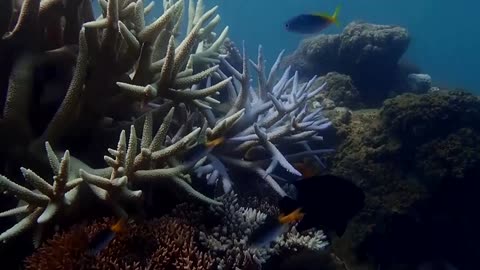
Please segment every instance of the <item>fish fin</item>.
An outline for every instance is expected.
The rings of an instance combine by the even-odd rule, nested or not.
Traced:
[[[301,208],[297,208],[292,212],[285,216],[286,215],[281,214],[278,219],[278,221],[282,224],[288,224],[297,222],[303,219],[304,215]]]
[[[99,232],[91,239],[89,243],[89,247],[87,253],[91,256],[97,256],[102,250],[106,248],[111,241],[115,238],[116,234],[115,232],[110,229],[112,228],[107,228]]]
[[[124,218],[120,218],[115,224],[110,227],[111,231],[115,233],[117,233],[122,232],[126,230],[126,219]]]
[[[208,148],[211,148],[216,146],[224,142],[225,138],[224,137],[220,137],[215,139],[214,139],[210,141],[208,141],[205,143]]]
[[[281,215],[285,216],[285,214],[287,214],[291,213],[297,209],[300,208],[299,203],[295,200],[288,196],[284,196],[279,202],[279,208]]]
[[[331,17],[331,21],[337,25],[338,26],[340,26],[340,21],[339,23],[338,16],[341,8],[340,4],[339,6],[337,6],[335,10],[333,15]]]
[[[325,18],[331,20],[331,15],[327,13],[322,12],[319,12],[315,13],[310,14],[317,17],[319,17]]]
[[[301,173],[303,178],[308,178],[316,175],[316,173],[312,166],[306,164],[305,160],[303,163],[294,163],[293,166]]]

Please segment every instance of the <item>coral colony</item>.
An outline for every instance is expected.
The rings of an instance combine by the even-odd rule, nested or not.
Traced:
[[[0,54],[12,64],[9,72],[8,85],[1,123],[0,136],[10,144],[3,146],[6,160],[33,160],[50,165],[53,178],[42,176],[27,168],[19,168],[27,184],[0,175],[0,189],[20,200],[18,207],[0,213],[0,217],[23,217],[13,226],[0,235],[0,241],[9,240],[32,228],[38,229],[71,211],[74,204],[89,204],[88,194],[93,194],[110,206],[117,216],[127,216],[125,204],[139,205],[152,184],[163,181],[172,181],[189,194],[203,202],[221,207],[223,201],[205,196],[191,186],[191,173],[203,177],[210,184],[220,184],[228,194],[237,179],[228,172],[233,168],[253,172],[281,195],[286,194],[271,174],[277,168],[298,176],[302,175],[289,163],[293,158],[320,155],[331,150],[312,150],[310,142],[321,140],[320,132],[330,126],[330,121],[323,116],[321,109],[311,110],[307,105],[326,85],[312,90],[314,78],[305,83],[300,83],[298,74],[287,67],[282,76],[278,73],[281,54],[267,75],[261,47],[258,52],[258,61],[251,64],[258,77],[258,84],[252,84],[250,64],[243,47],[240,66],[226,60],[224,43],[229,30],[227,26],[218,34],[213,31],[221,21],[216,6],[206,11],[202,1],[163,0],[164,13],[149,25],[144,18],[153,10],[154,2],[144,6],[143,0],[99,0],[102,13],[96,20],[93,16],[92,1],[24,0],[21,7],[1,7],[0,18],[12,18],[1,22],[0,31],[4,32]],[[34,72],[49,63],[65,66],[64,86],[64,98],[40,132],[34,132],[31,113],[33,90],[39,83],[34,80]],[[86,134],[91,136],[117,129],[118,144],[115,149],[108,148],[109,155],[103,157],[107,168],[93,169],[80,157],[76,158],[68,151],[58,152],[54,149],[70,149],[64,139]],[[221,145],[191,153],[196,146],[223,137]],[[278,149],[293,142],[305,151],[283,153]],[[188,15],[186,29],[182,29],[184,9]],[[251,152],[262,152],[261,157],[245,158]],[[228,105],[228,110],[217,109],[223,104]]]

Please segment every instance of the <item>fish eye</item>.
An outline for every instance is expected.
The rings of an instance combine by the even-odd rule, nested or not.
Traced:
[[[285,27],[289,27],[289,24],[287,23],[286,22]]]

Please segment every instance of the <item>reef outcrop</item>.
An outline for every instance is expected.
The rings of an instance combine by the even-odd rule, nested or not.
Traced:
[[[341,34],[327,35],[322,34],[303,40],[295,51],[285,59],[284,65],[290,65],[299,72],[301,76],[306,78],[316,75],[324,75],[331,71],[349,75],[358,89],[364,103],[371,106],[380,105],[383,100],[389,96],[389,92],[406,82],[408,74],[404,74],[403,66],[399,66],[399,61],[408,48],[410,37],[406,29],[398,26],[382,25],[360,22],[352,22],[346,26]],[[406,92],[410,89],[401,89]]]
[[[453,254],[456,244],[470,241],[468,237],[478,239],[479,235],[470,225],[457,223],[458,214],[453,214],[461,210],[463,217],[475,219],[473,209],[479,202],[468,188],[475,189],[478,185],[477,177],[480,173],[480,98],[469,93],[457,91],[439,91],[426,94],[405,94],[386,100],[380,109],[353,111],[348,121],[333,121],[338,136],[342,141],[332,163],[334,173],[350,177],[367,193],[366,208],[358,215],[344,238],[333,244],[335,250],[340,254],[345,251],[345,245],[350,245],[359,253],[386,267],[397,259],[410,267],[418,265],[421,260],[431,259],[431,252],[442,252],[447,259],[457,262],[468,259],[466,255]],[[434,239],[439,231],[462,231],[462,239]],[[420,248],[409,248],[409,240]],[[443,222],[435,222],[435,218],[442,218]],[[404,232],[401,226],[410,228]],[[376,248],[382,245],[382,250]]]

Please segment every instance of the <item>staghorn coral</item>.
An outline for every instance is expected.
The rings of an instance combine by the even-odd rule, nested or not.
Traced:
[[[259,47],[258,63],[253,63],[259,77],[258,92],[252,90],[248,68],[248,59],[243,52],[242,71],[233,68],[224,58],[221,47],[228,34],[228,26],[218,35],[213,32],[221,17],[216,14],[217,6],[205,11],[202,0],[188,2],[186,36],[179,35],[186,1],[163,0],[164,13],[148,26],[145,21],[145,15],[152,11],[153,3],[145,7],[142,0],[122,0],[98,1],[103,13],[95,20],[90,0],[42,0],[24,0],[18,14],[12,12],[12,24],[0,42],[0,55],[7,58],[7,82],[0,79],[0,83],[8,85],[0,126],[0,148],[5,153],[7,165],[27,162],[39,167],[48,162],[52,164],[53,150],[47,148],[47,158],[42,155],[39,147],[47,141],[56,149],[66,149],[88,147],[78,150],[79,158],[67,155],[62,162],[69,174],[57,177],[62,183],[54,182],[53,187],[66,185],[55,197],[38,195],[13,181],[2,177],[2,185],[21,200],[34,206],[16,208],[6,211],[3,216],[25,213],[29,216],[0,236],[1,241],[7,240],[31,227],[36,227],[59,212],[73,212],[69,199],[69,191],[78,185],[80,192],[75,196],[81,204],[89,204],[87,193],[94,194],[113,209],[117,216],[128,216],[127,206],[132,204],[140,211],[146,193],[152,192],[150,186],[165,180],[172,181],[189,194],[206,203],[216,205],[222,204],[205,196],[192,188],[189,174],[193,172],[208,177],[208,183],[222,182],[225,191],[229,191],[232,185],[228,167],[252,171],[264,179],[281,195],[286,194],[271,176],[278,164],[298,177],[299,173],[288,161],[307,155],[329,153],[330,149],[312,150],[310,142],[323,140],[319,134],[331,124],[322,114],[321,108],[309,112],[306,103],[322,90],[323,86],[313,90],[309,89],[315,78],[304,84],[298,83],[298,74],[291,76],[289,67],[277,81],[276,75],[281,55],[267,77],[262,53]],[[37,124],[31,108],[47,108],[31,96],[52,94],[46,82],[34,78],[37,71],[47,69],[47,65],[60,66],[67,70],[61,79],[58,106],[51,114],[41,115],[42,122]],[[103,156],[108,167],[95,169],[86,163],[106,147],[111,156]],[[223,89],[227,92],[229,111],[223,112],[215,107],[220,101],[212,97]],[[214,148],[207,148],[197,156],[195,145],[224,137],[224,143]],[[48,181],[39,182],[38,177],[27,177],[41,193],[48,192]],[[119,137],[116,149],[108,148],[112,144],[98,139],[105,137]],[[220,63],[233,75],[229,78],[220,68]],[[256,158],[257,151],[271,156]],[[82,138],[81,146],[76,146],[75,138]],[[290,149],[291,144],[304,150]],[[282,154],[283,148],[287,148],[288,154]],[[37,41],[40,46],[31,46]]]
[[[78,160],[74,160],[74,165],[70,166],[70,158],[68,150],[60,164],[48,142],[46,145],[48,157],[53,170],[56,174],[54,187],[30,170],[22,169],[26,179],[35,187],[48,196],[39,195],[13,182],[5,177],[1,176],[0,181],[0,187],[13,193],[18,199],[28,202],[28,206],[21,206],[1,213],[0,217],[26,213],[30,213],[28,217],[0,235],[0,240],[6,240],[24,231],[35,224],[42,224],[50,220],[54,214],[70,206],[73,200],[77,198],[79,193],[77,186],[81,184],[88,186],[88,190],[110,205],[118,216],[129,216],[122,206],[126,202],[133,202],[141,207],[142,190],[133,190],[132,185],[140,185],[145,181],[158,181],[162,179],[171,179],[188,193],[199,199],[212,204],[220,204],[196,191],[187,183],[189,175],[184,175],[188,170],[193,168],[199,160],[193,160],[169,169],[166,160],[180,151],[198,134],[199,128],[177,142],[161,149],[168,129],[173,109],[169,112],[170,116],[163,122],[155,136],[152,136],[151,124],[152,118],[150,113],[146,115],[141,143],[144,147],[141,152],[137,153],[137,140],[135,128],[131,126],[130,137],[127,145],[125,130],[120,133],[117,149],[109,149],[110,154],[115,158],[104,156],[105,161],[110,167],[94,170]]]
[[[267,77],[261,45],[258,51],[258,63],[251,62],[257,72],[258,80],[258,85],[256,89],[251,86],[247,55],[243,49],[243,62],[241,71],[237,70],[225,60],[221,60],[235,79],[227,84],[228,97],[226,103],[229,109],[224,117],[218,117],[221,111],[206,109],[202,111],[210,126],[215,126],[206,132],[206,138],[225,137],[225,142],[208,153],[206,164],[196,169],[197,175],[206,177],[209,183],[222,182],[225,193],[230,191],[233,183],[228,173],[229,168],[235,168],[252,172],[256,174],[267,182],[276,192],[283,196],[285,193],[271,175],[279,164],[286,171],[297,176],[302,175],[287,161],[305,156],[314,155],[321,165],[320,159],[315,155],[331,152],[331,149],[320,149],[312,150],[310,143],[317,141],[322,141],[321,132],[329,127],[331,123],[322,113],[322,108],[318,108],[312,111],[308,109],[309,102],[324,88],[325,84],[315,89],[311,89],[311,85],[315,80],[315,76],[307,83],[301,84],[298,80],[298,73],[290,74],[290,68],[286,69],[281,77],[277,80],[276,75],[283,52],[278,57]],[[219,70],[220,79],[227,78],[223,72]],[[282,154],[280,149],[290,150],[290,153]]]
[[[11,59],[10,75],[2,117],[2,137],[4,142],[14,140],[5,131],[17,131],[22,144],[21,150],[15,150],[16,142],[12,145],[5,144],[6,152],[14,152],[17,158],[38,154],[38,146],[48,140],[54,147],[61,145],[62,139],[74,136],[87,135],[117,126],[125,119],[138,118],[146,110],[139,110],[139,106],[155,99],[163,99],[194,104],[221,89],[230,79],[225,80],[207,89],[191,89],[191,87],[213,73],[218,67],[219,48],[228,33],[228,26],[212,43],[204,44],[203,40],[211,38],[214,27],[219,23],[220,17],[215,14],[217,6],[205,12],[202,0],[195,5],[190,0],[188,27],[186,35],[179,43],[177,39],[185,1],[164,1],[164,14],[150,25],[146,25],[144,16],[152,10],[152,4],[144,8],[143,1],[99,1],[104,13],[95,21],[90,1],[76,0],[68,1],[44,0],[39,8],[37,1],[24,1],[17,23],[1,41],[2,55],[8,55],[10,49],[16,59]],[[34,102],[30,99],[38,87],[34,79],[34,71],[51,62],[58,65],[65,64],[74,70],[68,76],[70,80],[59,107],[45,125],[34,131],[30,111]],[[30,48],[33,38],[48,43],[53,41],[43,32],[49,30],[42,20],[49,15],[54,16],[47,21],[67,20],[65,25],[53,30],[61,38],[59,47],[48,49],[52,44]],[[175,103],[165,101],[158,113],[167,112]],[[39,32],[26,41],[22,32]],[[12,48],[17,40],[26,47]],[[197,66],[206,67],[201,70],[193,68]],[[120,126],[118,132],[124,127]]]
[[[11,228],[0,234],[0,239],[4,240],[15,236],[23,232],[36,223],[43,225],[48,222],[67,205],[71,205],[77,197],[79,189],[79,185],[83,180],[70,171],[70,158],[69,151],[66,151],[60,162],[47,142],[46,149],[54,176],[53,186],[48,182],[31,170],[22,167],[21,170],[26,180],[40,192],[36,192],[32,191],[13,182],[4,176],[0,175],[0,190],[10,192],[17,198],[27,204],[0,213],[0,217],[5,217],[22,214],[26,216]]]
[[[89,240],[97,233],[111,224],[115,220],[107,219],[97,221],[89,225],[78,226],[67,232],[56,234],[53,238],[43,245],[32,255],[26,259],[25,268],[46,270],[59,268],[64,269],[110,269],[114,268],[119,269],[178,269],[207,270],[212,268],[214,262],[209,253],[201,251],[196,240],[196,229],[183,220],[168,217],[164,217],[144,223],[128,223],[127,233],[121,233],[103,250],[96,257],[92,257],[87,254]]]
[[[79,136],[94,132],[103,132],[109,129],[118,130],[120,137],[116,150],[108,149],[112,157],[105,157],[108,168],[94,170],[78,159],[67,156],[62,164],[68,170],[70,159],[72,173],[77,179],[72,183],[87,185],[94,194],[111,205],[119,216],[127,215],[121,204],[122,199],[139,202],[143,193],[132,185],[141,185],[141,181],[157,181],[161,179],[171,179],[189,193],[210,203],[218,203],[195,191],[189,184],[188,173],[200,159],[183,164],[174,157],[194,141],[201,129],[177,125],[174,132],[171,128],[175,110],[185,116],[186,106],[195,106],[199,99],[203,99],[223,88],[230,78],[204,89],[193,86],[207,77],[218,68],[219,48],[228,33],[228,26],[212,43],[204,44],[203,40],[212,40],[214,27],[219,23],[220,17],[215,14],[217,6],[205,12],[202,0],[196,4],[190,0],[188,8],[188,30],[181,42],[176,42],[185,1],[164,1],[164,14],[150,25],[146,25],[144,17],[153,8],[152,4],[144,8],[143,1],[99,1],[104,13],[95,21],[90,1],[66,1],[46,0],[39,6],[37,1],[23,1],[17,22],[1,41],[2,56],[8,50],[15,51],[9,82],[1,122],[0,136],[9,160],[32,160],[36,164],[47,161],[40,153],[38,145],[47,140],[54,146],[70,147],[62,139],[69,136]],[[72,63],[72,73],[64,97],[55,113],[41,130],[33,132],[30,110],[33,102],[30,98],[37,86],[33,79],[34,70],[42,67],[43,62],[54,61],[64,62],[67,57]],[[35,206],[48,207],[38,223],[49,220],[50,216],[68,206],[58,200],[37,195],[7,178],[2,178],[2,185],[19,198]],[[0,240],[6,240],[33,225],[43,209],[23,206],[5,212],[3,216],[27,212],[32,215],[0,236]],[[41,31],[51,31],[43,22],[47,15],[52,15],[51,21],[66,19],[66,24],[52,30],[61,36],[59,48]],[[25,46],[13,49],[13,43],[27,43],[27,33],[32,38],[49,44],[36,47]],[[153,137],[153,118],[166,117]],[[130,125],[128,147],[122,119],[135,118],[126,122]],[[42,192],[46,192],[49,183],[37,181],[32,184]],[[135,126],[144,125],[141,141],[138,147]],[[27,180],[38,180],[33,172],[29,170]],[[146,105],[147,111],[138,109],[137,103]],[[54,155],[50,148],[48,155],[51,164]],[[63,170],[59,179],[66,183],[65,174]],[[18,133],[17,137],[12,138],[11,133]],[[66,192],[75,186],[68,186]]]

